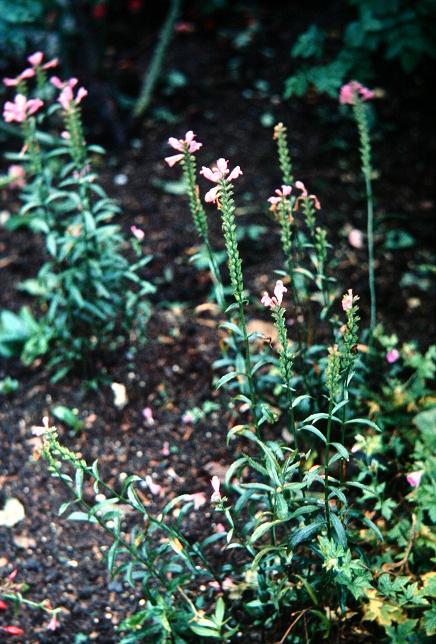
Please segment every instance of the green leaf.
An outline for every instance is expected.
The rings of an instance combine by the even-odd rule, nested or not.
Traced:
[[[338,542],[341,545],[345,548],[347,547],[347,538],[345,530],[339,518],[335,513],[331,513],[330,518],[332,526],[336,534]]]
[[[308,426],[304,426],[297,429],[298,432],[303,431],[308,431],[314,434],[320,438],[326,445],[326,440],[325,436],[321,433],[321,431],[312,425],[306,425]]]
[[[295,547],[297,545],[309,539],[320,530],[323,525],[325,524],[325,520],[319,520],[314,522],[295,531],[292,535],[290,539],[290,543],[291,547]]]
[[[223,385],[236,378],[240,376],[246,377],[244,373],[235,371],[226,374],[219,379],[216,385],[217,390],[223,386]]]
[[[255,529],[250,538],[250,542],[253,543],[269,531],[276,525],[283,523],[283,520],[275,520],[273,521],[264,523],[260,525]]]
[[[339,453],[344,459],[348,461],[349,459],[349,453],[347,449],[340,443],[336,442],[332,442],[331,445],[334,446]]]
[[[379,428],[377,424],[370,420],[361,418],[356,418],[358,419],[350,419],[343,424],[347,425],[360,424],[366,425],[374,429],[379,432],[383,431]]]

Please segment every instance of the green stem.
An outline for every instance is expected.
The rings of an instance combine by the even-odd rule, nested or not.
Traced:
[[[330,490],[328,481],[329,479],[329,452],[331,437],[332,417],[333,401],[329,400],[328,420],[326,436],[325,453],[324,495],[325,511],[327,527],[327,534],[330,539],[331,533],[330,513],[329,496]]]
[[[370,300],[370,329],[373,330],[376,324],[376,302],[375,279],[374,256],[374,244],[373,221],[373,199],[372,184],[370,176],[366,175],[365,177],[365,181],[367,200],[367,228],[368,250],[368,260]]]

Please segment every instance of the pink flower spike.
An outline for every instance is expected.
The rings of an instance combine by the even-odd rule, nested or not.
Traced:
[[[167,164],[171,167],[183,160],[183,154],[176,154],[178,155],[174,155],[167,157],[164,159]]]
[[[40,65],[43,59],[44,55],[42,52],[38,51],[31,55],[27,58],[28,62],[34,67],[36,67]]]
[[[27,117],[35,113],[44,103],[39,99],[32,99],[28,100],[23,94],[19,94],[15,96],[14,102],[7,101],[4,106],[3,117],[6,122],[16,122],[21,123],[25,121]]]
[[[406,477],[407,481],[411,487],[415,488],[419,487],[422,477],[424,473],[424,470],[420,470],[418,471],[410,472]]]
[[[359,249],[363,248],[364,242],[363,244],[364,236],[363,232],[357,229],[352,229],[348,236],[348,241],[351,246],[357,249]]]
[[[131,232],[138,241],[142,241],[143,240],[145,236],[145,232],[141,229],[137,227],[134,225],[133,224],[130,228]]]
[[[168,144],[174,149],[180,152],[184,152],[186,149],[189,153],[193,153],[197,151],[202,147],[202,143],[198,142],[194,140],[196,136],[194,132],[191,130],[185,133],[185,139],[177,139],[174,137],[170,137],[168,140]]]
[[[51,619],[47,626],[47,630],[54,631],[55,631],[60,627],[60,623],[58,619],[57,618],[56,614],[54,614]]]
[[[343,296],[342,301],[342,308],[345,312],[351,310],[353,306],[353,299],[354,301],[353,293],[352,289],[348,289],[348,292]]]
[[[211,480],[211,484],[213,489],[213,492],[211,496],[211,502],[213,503],[217,502],[221,500],[220,485],[220,479],[217,475],[213,476]]]
[[[205,178],[215,183],[219,183],[219,182],[227,177],[228,181],[234,180],[243,174],[240,166],[236,166],[229,174],[228,166],[228,162],[225,158],[221,158],[216,161],[216,166],[211,169],[203,166],[200,172]]]
[[[283,286],[283,282],[282,280],[278,280],[274,289],[274,294],[276,299],[279,306],[282,304],[283,296],[284,293],[287,292],[287,288]]]
[[[342,86],[340,92],[339,100],[341,104],[354,104],[357,96],[363,101],[372,100],[375,96],[374,91],[369,89],[365,87],[360,83],[356,81],[350,81],[350,82]]]
[[[392,364],[398,361],[400,357],[400,355],[399,351],[395,348],[390,350],[386,353],[386,359],[389,364]]]

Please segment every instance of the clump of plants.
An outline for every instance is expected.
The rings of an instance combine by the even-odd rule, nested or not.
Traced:
[[[80,107],[88,92],[73,78],[64,81],[55,76],[48,77],[49,70],[57,66],[57,59],[45,62],[42,52],[37,52],[28,58],[30,65],[17,78],[4,78],[4,84],[16,92],[14,100],[5,102],[3,116],[5,121],[19,128],[23,139],[21,152],[7,155],[15,162],[9,173],[10,182],[17,189],[21,208],[7,223],[9,229],[25,226],[44,238],[46,255],[44,263],[35,277],[24,281],[19,288],[37,298],[35,316],[27,307],[18,312],[4,311],[0,313],[0,354],[7,357],[18,353],[25,364],[31,364],[37,356],[46,355],[48,366],[57,380],[63,377],[74,367],[80,367],[85,374],[92,375],[96,357],[129,338],[133,341],[142,336],[149,313],[148,294],[154,290],[150,282],[145,279],[144,268],[151,258],[142,254],[140,241],[145,233],[132,227],[133,261],[127,259],[125,251],[127,240],[115,220],[119,213],[119,207],[107,194],[99,182],[94,159],[105,152],[101,147],[86,144]]]
[[[141,598],[137,610],[120,624],[121,643],[145,642],[254,641],[294,642],[380,637],[392,642],[426,641],[436,634],[435,610],[431,603],[436,591],[431,564],[436,545],[433,537],[435,468],[435,409],[430,384],[435,372],[435,347],[422,354],[413,343],[400,345],[397,336],[385,334],[375,306],[374,246],[369,236],[369,301],[372,314],[369,329],[360,329],[360,306],[368,297],[338,285],[329,269],[330,243],[323,223],[320,199],[295,178],[285,125],[279,123],[274,130],[282,179],[268,203],[284,249],[269,289],[252,299],[247,291],[237,235],[235,193],[242,170],[222,157],[199,173],[212,185],[203,197],[198,181],[195,157],[202,147],[192,130],[168,143],[177,153],[165,159],[170,166],[182,165],[190,209],[200,239],[204,242],[224,319],[222,326],[227,335],[222,358],[216,364],[218,386],[241,420],[227,431],[233,457],[223,480],[213,475],[209,489],[196,489],[173,499],[153,514],[136,489],[141,477],[129,474],[116,489],[103,478],[98,462],[88,463],[64,445],[47,417],[33,432],[41,437],[40,453],[47,462],[50,473],[68,488],[69,497],[59,510],[73,520],[90,522],[112,538],[106,558],[110,574],[124,577]],[[369,172],[370,144],[365,124],[365,101],[373,97],[370,91],[355,82],[343,88],[341,101],[353,105],[362,138],[362,173]],[[227,275],[219,271],[207,228],[207,205],[220,216],[227,259]],[[253,311],[262,307],[272,318],[278,338],[274,347],[248,331],[247,322]],[[215,517],[202,539],[190,539],[190,514],[211,505]],[[367,183],[368,217],[372,222],[372,194]],[[126,506],[134,510],[137,521],[125,516]],[[223,298],[227,281],[231,289],[231,299]]]
[[[381,55],[388,65],[394,63],[396,72],[411,75],[423,60],[436,57],[434,12],[435,8],[433,0],[426,0],[416,3],[411,0],[388,0],[382,3],[375,0],[348,0],[342,3],[343,15],[349,15],[353,18],[345,25],[339,37],[336,30],[329,30],[313,23],[297,39],[291,50],[292,57],[299,60],[298,71],[285,81],[285,97],[305,95],[311,88],[334,97],[347,77],[354,76],[368,80],[375,77],[374,58],[376,54]]]

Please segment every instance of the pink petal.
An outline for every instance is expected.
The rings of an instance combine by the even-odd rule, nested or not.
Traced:
[[[203,166],[201,170],[200,169],[200,174],[204,176],[207,179],[213,182],[217,181],[216,175],[210,168]]]
[[[420,486],[421,479],[424,473],[424,470],[420,470],[418,471],[412,472],[408,474],[407,475],[406,477],[408,484],[415,488]]]
[[[389,350],[386,355],[386,359],[389,364],[392,364],[396,362],[400,358],[400,354],[398,350],[396,348]]]
[[[190,153],[193,153],[197,151],[201,148],[203,144],[199,142],[195,141],[193,141],[189,144],[189,148],[188,148]]]
[[[189,131],[187,131],[185,135],[185,142],[188,144],[190,144],[193,140],[195,137],[195,135],[193,131],[191,130]]]
[[[229,176],[228,177],[228,181],[231,181],[237,178],[243,174],[241,169],[240,166],[236,166],[231,172]]]
[[[9,78],[5,77],[7,78],[3,78],[3,84],[8,87],[12,87],[17,86],[19,81],[16,79]]]
[[[61,90],[64,88],[65,84],[60,78],[56,76],[52,76],[50,79],[51,84],[53,84],[56,88]]]
[[[220,190],[220,186],[215,186],[206,193],[205,197],[205,201],[208,203],[212,203],[217,202],[219,195]]]
[[[288,291],[286,287],[284,287],[282,280],[278,280],[274,289],[274,294],[276,298],[279,305],[281,305],[283,298],[283,294]]]
[[[295,183],[295,187],[303,192],[302,193],[303,196],[307,196],[307,190],[303,182],[299,181],[296,181]]]
[[[183,159],[183,154],[179,154],[168,157],[167,157],[164,159],[167,164],[171,167],[172,167]]]
[[[59,62],[58,58],[54,58],[43,65],[42,68],[45,70],[53,68],[57,66],[58,66]]]
[[[44,56],[42,52],[38,51],[31,55],[27,58],[28,62],[33,66],[38,66],[40,65],[42,61]]]
[[[184,149],[183,142],[182,142],[174,137],[170,137],[168,140],[168,144],[174,149],[182,152]]]
[[[219,158],[216,163],[216,167],[222,178],[228,173],[228,161],[223,158]]]
[[[78,90],[77,95],[75,101],[76,105],[77,105],[88,95],[88,91],[84,88],[82,87]]]

